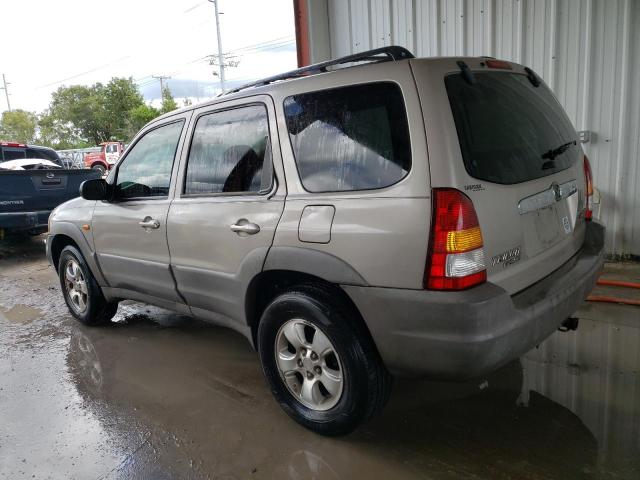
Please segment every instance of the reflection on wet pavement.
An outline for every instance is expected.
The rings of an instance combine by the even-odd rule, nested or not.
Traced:
[[[316,436],[295,424],[277,407],[264,381],[257,357],[242,336],[170,312],[131,302],[121,306],[116,323],[103,329],[78,326],[67,313],[57,289],[57,280],[38,250],[23,256],[2,258],[0,247],[0,478],[193,478],[245,479],[250,478],[304,479],[403,478],[639,478],[640,465],[640,310],[627,306],[590,304],[580,312],[581,322],[578,332],[557,334],[517,362],[512,363],[483,381],[460,384],[397,380],[391,400],[383,414],[352,435],[338,439]]]

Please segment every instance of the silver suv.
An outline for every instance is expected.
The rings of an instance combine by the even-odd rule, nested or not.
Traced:
[[[198,317],[239,331],[258,351],[266,379],[281,408],[302,425],[322,434],[345,434],[382,409],[390,393],[392,374],[448,379],[475,378],[491,372],[544,340],[570,317],[591,290],[602,267],[603,227],[591,219],[592,180],[589,164],[569,119],[550,90],[530,68],[490,58],[449,58],[415,59],[405,48],[388,47],[307,67],[239,88],[210,102],[165,114],[142,129],[106,180],[88,180],[81,188],[81,196],[57,208],[51,215],[46,254],[58,272],[65,300],[73,316],[89,326],[110,321],[121,299],[134,299]]]

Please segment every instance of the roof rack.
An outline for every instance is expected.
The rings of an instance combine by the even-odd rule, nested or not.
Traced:
[[[262,79],[230,90],[219,95],[220,96],[237,92],[248,88],[266,85],[278,81],[306,76],[313,74],[327,72],[327,67],[356,62],[378,62],[395,61],[415,58],[413,54],[404,47],[396,46],[389,46],[357,53],[336,59],[314,64],[273,76]]]

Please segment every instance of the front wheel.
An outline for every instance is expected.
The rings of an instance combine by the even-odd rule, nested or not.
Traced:
[[[258,329],[258,348],[264,372],[273,394],[287,414],[302,425],[318,433],[328,435],[339,435],[348,433],[381,410],[389,395],[391,379],[366,332],[355,320],[357,312],[333,292],[319,285],[305,285],[278,296],[264,311]]]
[[[59,261],[58,268],[59,279],[64,298],[71,314],[82,323],[88,325],[96,325],[108,323],[115,314],[118,306],[118,302],[107,302],[100,288],[87,265],[82,255],[77,248],[69,245],[62,250]]]
[[[100,164],[95,164],[97,165],[91,166],[92,170],[95,170],[99,172],[101,176],[104,176],[106,170],[104,166]]]

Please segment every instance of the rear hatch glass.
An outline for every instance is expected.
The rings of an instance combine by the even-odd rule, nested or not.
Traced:
[[[515,184],[554,174],[571,166],[578,158],[580,150],[574,129],[562,108],[549,89],[542,85],[535,88],[524,74],[487,72],[476,74],[477,84],[469,85],[460,74],[445,77],[445,83],[455,121],[465,166],[470,175],[479,179],[502,184]]]
[[[580,215],[584,205],[582,199],[584,184],[581,156],[582,152],[575,130],[558,101],[545,85],[534,86],[524,74],[491,71],[474,73],[477,82],[471,85],[459,73],[445,76],[445,85],[454,119],[465,169],[471,177],[485,182],[481,191],[472,195],[479,218],[484,240],[488,278],[512,293],[527,287],[558,268],[580,248],[584,237],[584,220]]]

